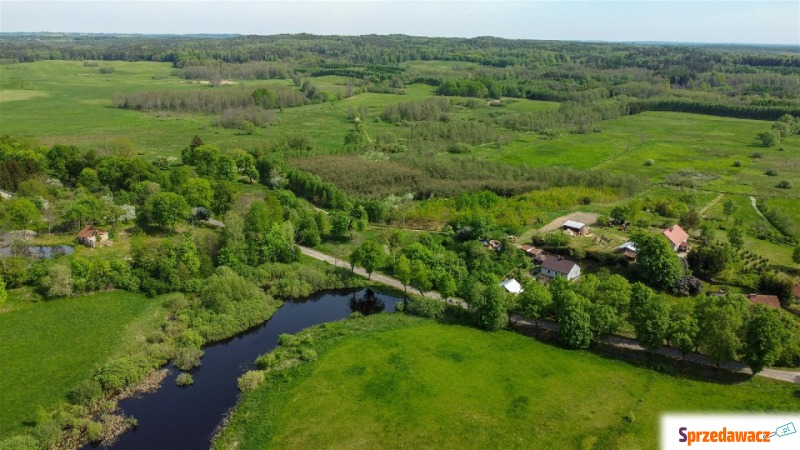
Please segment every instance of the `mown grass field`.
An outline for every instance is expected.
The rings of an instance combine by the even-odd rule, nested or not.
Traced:
[[[113,356],[136,348],[144,343],[145,336],[163,321],[164,312],[158,299],[149,299],[141,295],[119,291],[98,293],[38,303],[27,303],[27,290],[9,291],[9,302],[0,312],[0,359],[2,366],[0,373],[0,439],[19,433],[31,422],[36,420],[37,411],[51,411],[55,405],[66,400],[65,395],[82,380],[90,377],[97,366]]]
[[[796,411],[800,406],[794,385],[755,378],[732,386],[674,377],[581,351],[566,351],[511,332],[488,333],[464,326],[442,324],[398,315],[381,315],[358,320],[357,331],[348,330],[347,323],[334,343],[316,342],[321,358],[284,374],[268,377],[267,383],[244,397],[216,449],[314,448],[380,448],[389,445],[398,448],[656,448],[662,411]]]

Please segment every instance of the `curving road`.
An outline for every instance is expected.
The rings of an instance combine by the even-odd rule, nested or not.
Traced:
[[[654,352],[673,359],[685,360],[711,367],[717,367],[716,363],[706,356],[696,353],[684,356],[676,349],[669,347],[662,347]],[[784,370],[766,368],[756,376],[792,383],[800,384],[800,371],[796,372]],[[345,268],[349,270],[351,266],[349,262],[334,257],[307,247],[298,246],[303,254],[313,258],[336,266]],[[599,340],[603,343],[635,351],[648,351],[635,340],[613,335]],[[402,290],[406,288],[399,280],[382,274],[373,272],[371,279],[377,282]],[[730,371],[751,375],[752,371],[746,364],[737,362],[726,362],[718,366]],[[512,324],[534,326],[533,322],[525,320],[515,314],[511,319]],[[558,324],[540,320],[537,327],[557,331]],[[455,298],[443,300],[467,309],[468,305],[463,300]],[[430,291],[423,293],[425,297],[442,300],[442,296],[438,292]],[[360,276],[369,277],[365,269],[356,266],[353,271]]]

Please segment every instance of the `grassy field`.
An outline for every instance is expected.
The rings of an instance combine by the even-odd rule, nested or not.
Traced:
[[[318,360],[282,374],[268,376],[268,382],[244,397],[216,449],[312,448],[381,448],[390,442],[397,448],[653,448],[657,445],[659,414],[668,411],[791,411],[800,408],[794,385],[755,378],[735,385],[723,385],[674,377],[581,351],[567,351],[509,332],[489,333],[458,325],[443,325],[399,315],[381,315],[338,324],[330,334],[346,336],[314,343],[321,356]]]
[[[51,411],[56,404],[65,400],[65,395],[82,380],[89,377],[98,365],[114,355],[124,353],[144,343],[145,335],[162,323],[164,314],[158,299],[148,299],[141,295],[119,291],[107,292],[31,304],[24,300],[29,295],[25,290],[10,291],[10,301],[0,313],[0,359],[2,366],[0,373],[0,439],[21,432],[27,423],[35,420],[37,411]]]

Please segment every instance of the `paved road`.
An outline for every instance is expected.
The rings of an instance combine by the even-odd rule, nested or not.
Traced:
[[[704,355],[695,353],[684,356],[676,349],[668,347],[662,347],[654,352],[670,358],[685,360],[712,367],[717,367],[716,363]],[[757,376],[788,382],[800,384],[800,372],[793,372],[767,368],[757,374]],[[350,269],[350,263],[307,247],[298,246],[303,254],[339,267]],[[603,342],[617,347],[640,351],[648,351],[635,340],[619,336],[610,336],[599,340]],[[388,276],[373,272],[371,280],[405,291],[405,287],[400,281]],[[736,362],[726,362],[718,366],[727,370],[747,374],[753,374],[747,364]],[[558,331],[558,324],[540,320],[537,327],[554,331]],[[511,319],[512,323],[534,326],[533,322],[527,321],[517,315],[513,315]],[[467,304],[463,300],[455,298],[444,300],[449,303],[456,304],[466,308]],[[441,294],[434,291],[424,293],[425,297],[442,300]],[[353,272],[364,277],[368,277],[367,271],[360,267],[355,267]]]

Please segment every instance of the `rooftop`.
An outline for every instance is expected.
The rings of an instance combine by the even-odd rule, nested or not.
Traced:
[[[563,225],[563,227],[579,230],[587,226],[583,223],[576,221],[571,220],[567,220]]]
[[[781,307],[779,299],[776,295],[772,295],[750,294],[746,297],[753,303],[760,304],[776,309],[780,309]]]
[[[688,241],[689,234],[684,230],[677,224],[663,230],[662,229],[662,233],[675,245],[679,245],[684,244]]]
[[[546,269],[554,271],[558,273],[567,274],[578,264],[562,257],[549,257],[544,260],[542,267]]]

